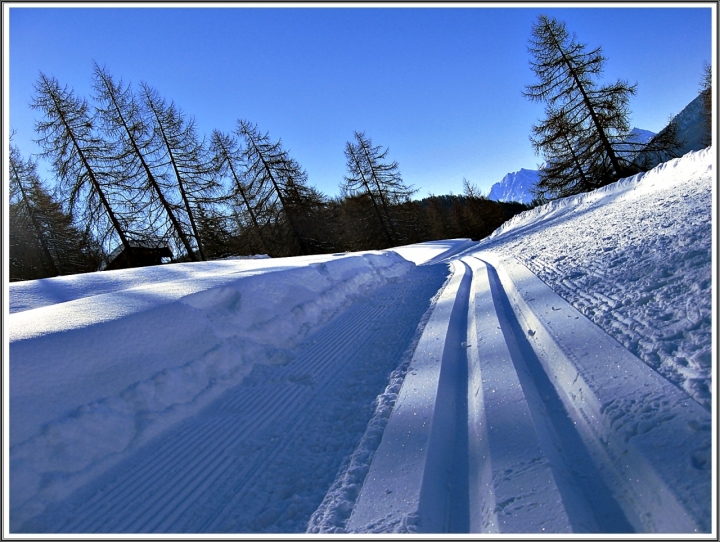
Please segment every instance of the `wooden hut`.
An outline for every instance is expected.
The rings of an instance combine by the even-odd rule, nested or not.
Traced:
[[[107,265],[100,269],[104,270],[123,269],[157,265],[161,264],[163,258],[168,258],[172,259],[173,255],[167,243],[160,241],[134,241],[129,241],[129,247],[122,244],[115,249],[109,256]]]

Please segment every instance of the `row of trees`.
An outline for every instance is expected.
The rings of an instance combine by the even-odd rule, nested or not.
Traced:
[[[144,82],[136,90],[114,79],[106,69],[94,64],[92,104],[51,77],[40,74],[31,106],[42,115],[36,126],[42,156],[50,161],[57,182],[52,192],[38,179],[37,164],[11,147],[11,279],[23,279],[93,270],[106,261],[112,249],[169,245],[177,261],[198,261],[233,255],[265,254],[279,256],[382,248],[450,236],[484,237],[521,208],[489,201],[472,191],[461,197],[433,197],[411,202],[415,190],[403,182],[397,162],[388,160],[388,152],[360,131],[346,144],[347,173],[338,198],[328,198],[309,184],[306,172],[277,141],[246,120],[240,120],[231,134],[214,130],[209,139],[199,137],[193,120]]]
[[[636,86],[622,80],[606,85],[597,84],[606,60],[600,47],[590,50],[567,31],[565,24],[547,16],[540,16],[533,26],[529,49],[532,56],[531,67],[540,82],[526,87],[524,94],[529,100],[545,104],[545,119],[532,127],[531,143],[536,151],[545,161],[535,193],[539,201],[586,192],[639,172],[648,170],[660,162],[676,156],[682,145],[678,138],[677,127],[673,122],[647,143],[632,141],[628,106],[630,97],[636,93]],[[709,89],[706,94],[709,112],[710,96]],[[710,85],[709,67],[706,88]]]

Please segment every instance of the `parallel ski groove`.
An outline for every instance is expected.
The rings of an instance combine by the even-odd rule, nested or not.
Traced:
[[[456,483],[455,469],[463,469],[467,450],[456,450],[457,392],[465,385],[457,365],[466,363],[465,352],[461,345],[467,321],[467,304],[472,274],[470,267],[460,261],[452,261],[453,274],[439,296],[416,347],[396,403],[345,528],[349,532],[443,532],[451,528],[459,530],[467,529],[467,519],[461,511],[458,515],[452,514],[452,506],[468,507],[467,489]]]
[[[572,523],[574,532],[599,532],[635,532],[622,510],[614,499],[610,490],[605,484],[579,434],[565,408],[550,378],[545,371],[519,323],[496,271],[488,262],[484,262],[487,268],[490,285],[501,325],[519,378],[535,419],[535,424],[544,443],[543,448],[554,470],[556,480]],[[579,488],[575,479],[581,478],[583,483]],[[574,473],[573,479],[569,479],[565,473]]]

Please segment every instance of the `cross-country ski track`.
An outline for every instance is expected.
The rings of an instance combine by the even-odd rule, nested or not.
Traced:
[[[592,324],[519,263],[498,260],[491,254],[480,254],[453,261],[453,273],[420,339],[394,410],[346,527],[351,532],[557,533],[690,532],[707,530],[707,510],[711,492],[710,479],[697,464],[709,456],[709,413]],[[633,399],[626,402],[613,400],[619,386]],[[666,469],[680,459],[685,463],[681,478],[676,468]]]

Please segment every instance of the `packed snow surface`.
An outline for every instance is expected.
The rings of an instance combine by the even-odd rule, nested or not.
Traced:
[[[461,239],[415,244],[390,250],[278,259],[235,259],[58,277],[10,285],[9,348],[9,530],[14,533],[205,533],[484,532],[488,533],[631,532],[711,532],[712,284],[712,204],[715,156],[712,147],[666,163],[649,172],[587,194],[559,200],[518,215],[480,244]]]

